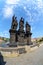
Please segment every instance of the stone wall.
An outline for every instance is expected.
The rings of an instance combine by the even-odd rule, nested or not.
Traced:
[[[4,55],[2,56],[9,57],[14,57],[20,55],[18,54],[26,53],[25,47],[21,47],[17,48],[18,47],[14,48],[0,48],[0,52]]]

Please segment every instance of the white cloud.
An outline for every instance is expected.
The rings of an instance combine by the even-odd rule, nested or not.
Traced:
[[[29,17],[29,21],[31,21],[31,17],[32,19],[31,14],[31,12],[26,8],[28,7],[24,6],[24,9],[26,13],[27,17],[28,19]]]
[[[39,0],[37,1],[38,5],[39,8],[43,8],[43,1],[41,0]]]
[[[36,20],[37,21],[38,21],[40,16],[41,16],[42,13],[43,15],[43,0],[38,0],[34,1],[36,0],[30,0],[32,1],[28,0],[30,1],[27,0],[26,4],[25,2],[26,6],[25,4],[24,9],[28,17],[26,17],[30,19],[28,20],[32,22]]]
[[[10,17],[11,15],[13,15],[13,10],[14,8],[19,6],[25,9],[24,10],[26,13],[25,14],[30,18],[30,20],[32,20],[32,18],[35,18],[37,16],[37,17],[40,16],[41,12],[43,12],[42,9],[43,9],[43,0],[7,0],[5,1],[6,4],[5,4],[5,8],[4,8],[4,15],[5,17]],[[38,13],[35,13],[35,12],[31,13],[31,11],[30,10],[34,11],[33,10],[36,10]],[[37,15],[35,16],[35,15]],[[7,7],[6,6],[7,6]],[[33,10],[32,9],[33,9]],[[33,17],[32,17],[33,16]]]
[[[3,15],[6,19],[7,18],[13,15],[14,14],[13,9],[14,8],[15,8],[19,1],[20,0],[6,0],[5,3],[6,3],[3,9]]]
[[[43,0],[38,0],[37,3],[38,6],[37,7],[40,13],[43,13]]]
[[[19,0],[6,0],[6,4],[18,4]]]
[[[13,15],[13,7],[5,6],[3,9],[3,14],[5,18],[7,18]]]

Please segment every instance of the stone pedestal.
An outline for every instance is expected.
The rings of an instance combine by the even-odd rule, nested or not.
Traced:
[[[16,31],[12,29],[9,30],[10,34],[10,42],[9,46],[17,46],[16,39],[16,37],[17,31]]]
[[[26,23],[26,35],[27,41],[27,45],[30,45],[31,43],[31,35],[32,35],[31,31],[31,27],[28,23],[27,21]]]
[[[31,37],[32,33],[27,33],[25,34],[26,38],[27,45],[31,45]]]
[[[18,32],[18,40],[19,44],[17,45],[24,45],[24,38],[25,32]]]

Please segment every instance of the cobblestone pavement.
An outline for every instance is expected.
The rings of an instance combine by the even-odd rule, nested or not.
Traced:
[[[19,57],[11,58],[4,58],[5,62],[6,60],[6,65],[43,65],[43,45],[41,46],[37,49],[35,51],[28,53],[30,52],[20,55]]]

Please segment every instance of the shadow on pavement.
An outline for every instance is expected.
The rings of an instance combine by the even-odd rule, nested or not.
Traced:
[[[0,65],[5,65],[6,63],[4,60],[4,58],[2,54],[1,53],[0,51]]]

